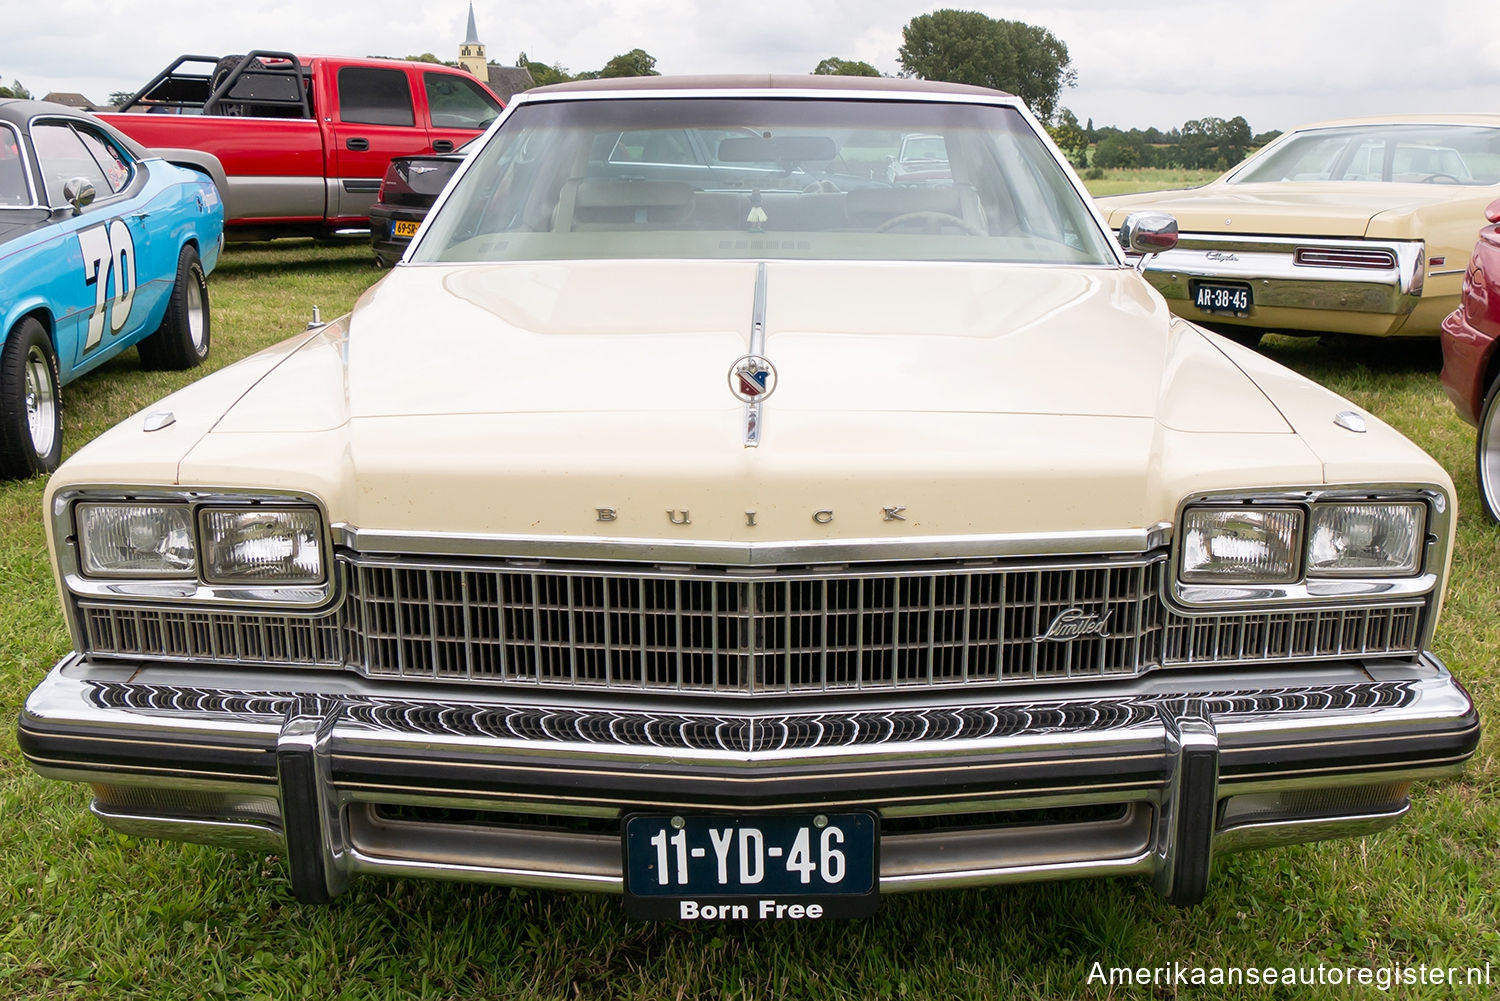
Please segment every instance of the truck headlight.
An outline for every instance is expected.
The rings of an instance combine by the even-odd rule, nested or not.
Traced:
[[[190,510],[186,504],[156,503],[79,503],[75,511],[82,573],[91,577],[162,578],[195,577],[197,572],[196,550]]]
[[[321,523],[318,511],[308,508],[227,508],[205,507],[199,513],[203,552],[203,578],[207,583],[230,584],[308,584],[320,582],[324,577]]]
[[[1307,570],[1309,576],[1410,576],[1418,572],[1425,533],[1425,505],[1421,503],[1356,502],[1352,503],[1319,503],[1311,506],[1308,537]]]
[[[1298,557],[1301,546],[1302,512],[1299,508],[1237,506],[1228,508],[1192,508],[1185,512],[1180,573],[1182,581],[1198,583],[1234,582],[1289,583],[1298,579]]]

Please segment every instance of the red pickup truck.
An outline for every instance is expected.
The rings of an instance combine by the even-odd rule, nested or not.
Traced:
[[[182,55],[116,112],[98,116],[171,162],[206,172],[217,182],[226,202],[226,238],[243,240],[318,233],[364,226],[388,164],[394,156],[449,151],[487,128],[504,106],[488,87],[468,72],[436,64],[392,60],[294,56],[286,52],[256,51],[229,57]]]

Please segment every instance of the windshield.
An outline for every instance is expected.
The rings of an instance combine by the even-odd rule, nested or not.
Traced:
[[[942,260],[1115,264],[1105,236],[1049,151],[1016,109],[991,105],[859,100],[644,98],[563,101],[521,105],[489,140],[433,219],[411,259],[418,262],[627,258]],[[911,148],[914,134],[945,159],[942,170],[909,184],[895,165]]]
[[[1311,130],[1297,134],[1250,161],[1230,182],[1327,181],[1402,182],[1478,185],[1500,184],[1500,128],[1459,125],[1369,125]]]

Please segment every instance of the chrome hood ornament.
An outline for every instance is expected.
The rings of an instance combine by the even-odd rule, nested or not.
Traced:
[[[769,398],[775,390],[777,377],[775,368],[767,358],[756,354],[748,354],[736,360],[730,370],[729,377],[730,389],[738,399],[748,404],[757,404]]]
[[[777,383],[777,375],[774,367],[764,355],[767,272],[766,263],[758,264],[749,343],[749,353],[736,360],[731,366],[728,377],[731,392],[746,405],[743,443],[745,447],[759,447],[762,419],[761,404],[773,394]]]

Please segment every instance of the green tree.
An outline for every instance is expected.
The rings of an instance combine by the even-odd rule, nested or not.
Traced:
[[[111,92],[108,97],[108,104],[118,108],[134,96],[135,91],[125,92]]]
[[[1081,126],[1072,110],[1064,107],[1058,114],[1054,123],[1047,128],[1053,139],[1075,167],[1087,167],[1089,139],[1087,131]]]
[[[544,63],[529,60],[518,63],[529,71],[536,86],[544,86],[557,83],[567,82],[575,78],[560,64],[549,65]]]
[[[1067,46],[1047,29],[1015,21],[993,19],[979,12],[945,9],[913,18],[905,27],[897,58],[906,74],[926,79],[971,84],[1007,91],[1021,97],[1040,118],[1050,121],[1057,109],[1062,88],[1076,84],[1076,74],[1071,65]]]
[[[828,75],[878,77],[883,75],[875,67],[865,61],[844,59],[837,57],[829,57],[820,61],[812,72],[813,75]]]
[[[597,75],[601,78],[636,77],[661,75],[654,68],[657,60],[640,48],[635,48],[626,53],[618,55],[607,62]]]
[[[1093,162],[1094,166],[1107,169],[1139,167],[1144,165],[1143,143],[1128,134],[1118,133],[1104,137],[1098,144],[1094,152]]]
[[[10,98],[33,99],[34,95],[21,84],[19,80],[13,80],[9,88],[0,83],[0,98]]]

